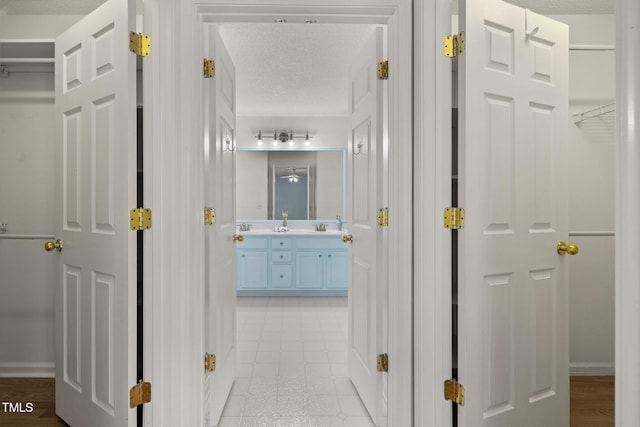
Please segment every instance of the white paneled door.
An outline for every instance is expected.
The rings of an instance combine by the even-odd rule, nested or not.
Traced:
[[[203,80],[205,186],[205,206],[215,209],[215,224],[205,226],[205,294],[206,300],[205,351],[216,356],[216,370],[206,374],[204,395],[205,421],[211,426],[217,426],[235,378],[236,370],[236,256],[234,240],[235,228],[235,144],[236,109],[235,96],[235,68],[216,27],[210,26],[205,28],[205,57],[215,61],[215,76]]]
[[[567,256],[557,252],[558,241],[567,241],[567,178],[564,173],[568,118],[568,29],[566,25],[498,0],[466,0],[461,2],[460,27],[465,33],[464,51],[459,57],[460,206],[465,208],[465,226],[459,233],[459,379],[465,388],[465,405],[458,408],[460,426],[467,427],[511,426],[526,427],[563,427],[569,425]]]
[[[348,357],[349,375],[371,417],[378,427],[386,424],[386,375],[377,371],[377,355],[382,353],[385,349],[383,320],[387,305],[384,248],[384,229],[377,224],[377,211],[384,203],[383,174],[384,169],[383,130],[383,118],[384,82],[377,78],[378,63],[383,59],[383,29],[375,28],[360,50],[360,54],[352,63],[349,93],[349,103],[351,122],[351,134],[349,138],[348,196],[349,232],[353,237],[349,252],[349,276]]]
[[[136,206],[136,170],[135,55],[128,50],[129,31],[134,28],[134,2],[123,0],[109,0],[56,39],[55,113],[58,174],[56,178],[57,234],[63,245],[58,264],[55,309],[56,383],[56,413],[72,426],[122,427],[135,425],[135,410],[129,408],[129,388],[136,383],[136,317],[136,273],[135,232],[129,230],[129,210]]]

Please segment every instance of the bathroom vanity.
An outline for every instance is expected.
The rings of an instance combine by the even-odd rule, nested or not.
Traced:
[[[342,233],[334,230],[324,232],[292,231],[285,232],[251,231],[242,233],[244,240],[237,244],[237,288],[239,296],[346,296],[348,288],[348,249],[346,244],[341,241]]]

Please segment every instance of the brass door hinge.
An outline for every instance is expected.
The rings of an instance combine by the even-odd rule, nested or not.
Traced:
[[[130,230],[140,230],[144,231],[152,227],[152,212],[150,209],[140,208],[130,210]]]
[[[388,226],[389,224],[389,215],[388,208],[380,208],[378,212],[378,225],[381,226]]]
[[[203,70],[204,78],[211,78],[215,77],[215,61],[211,60],[205,58],[203,61]]]
[[[207,207],[209,208],[205,208],[204,215],[204,223],[207,225],[211,225],[215,224],[215,209],[213,208]]]
[[[130,408],[134,408],[140,405],[151,402],[151,383],[139,381],[138,383],[131,388],[129,392]]]
[[[448,229],[460,229],[464,227],[464,208],[452,207],[444,209],[444,227]]]
[[[444,52],[445,56],[453,58],[456,57],[464,51],[464,32],[460,32],[459,34],[447,36],[444,39]]]
[[[131,31],[129,39],[129,50],[134,53],[138,56],[149,56],[151,52],[151,39],[148,35]]]
[[[445,400],[454,402],[461,406],[464,406],[464,388],[457,380],[454,379],[450,380],[446,380],[444,383],[444,396]]]
[[[380,372],[388,372],[388,354],[384,353],[377,356],[377,371]]]
[[[389,74],[389,62],[387,61],[383,61],[378,63],[378,79],[381,80],[388,80]]]
[[[205,372],[211,372],[215,371],[216,367],[216,358],[215,354],[211,354],[207,353],[206,352],[204,360],[205,364]]]

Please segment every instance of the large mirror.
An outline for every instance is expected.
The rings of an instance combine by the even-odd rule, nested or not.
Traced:
[[[239,222],[278,221],[282,221],[282,211],[288,212],[288,220],[317,221],[335,221],[337,216],[346,219],[346,150],[341,149],[269,151],[262,149],[246,149],[238,148],[236,168],[236,216]]]

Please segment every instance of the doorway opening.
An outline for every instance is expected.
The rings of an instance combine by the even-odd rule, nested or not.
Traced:
[[[250,181],[248,186],[237,186],[238,223],[250,225],[256,230],[272,227],[276,219],[292,231],[304,229],[320,222],[333,233],[337,218],[350,225],[352,212],[347,207],[350,190],[347,184],[351,156],[358,156],[363,144],[353,153],[348,146],[351,139],[349,65],[374,27],[369,24],[323,24],[308,20],[304,23],[223,24],[218,28],[235,66],[237,75],[237,108],[236,147],[251,152],[251,170],[243,168],[244,162],[238,162],[237,182]],[[291,402],[290,390],[263,390],[259,396],[244,390],[238,396],[232,391],[229,414],[251,417],[257,413],[250,399],[278,398],[276,415],[289,416],[330,417],[334,423],[343,423],[335,416],[354,417],[373,426],[361,402],[341,409],[339,402],[357,397],[354,389],[343,384],[347,378],[347,298],[327,295],[345,295],[349,275],[346,257],[336,251],[301,249],[301,242],[292,237],[288,244],[297,249],[292,257],[288,252],[277,252],[293,259],[290,264],[280,259],[269,269],[292,274],[293,290],[278,282],[256,290],[256,283],[245,284],[246,267],[238,269],[242,279],[239,289],[246,295],[262,295],[290,295],[283,298],[245,298],[239,303],[238,338],[245,348],[254,332],[242,327],[250,305],[252,318],[261,314],[272,317],[257,345],[272,351],[240,351],[238,355],[239,371],[243,376],[251,359],[277,361],[288,360],[275,379],[294,384],[301,393]],[[280,181],[273,173],[270,181],[264,179],[277,169],[277,155],[304,157],[297,160],[286,158],[292,165],[304,164],[309,173],[307,200],[307,220],[284,222],[279,211],[272,210],[278,199],[265,203],[273,188],[275,197]],[[319,317],[328,311],[344,319],[322,338],[320,331],[304,330],[298,341],[275,343],[268,339],[289,331],[279,330],[277,308],[282,308],[284,316],[295,316],[294,310],[313,309]],[[311,257],[327,257],[327,264],[334,255],[344,258],[344,280],[334,278],[339,274],[328,266],[323,267],[323,289],[319,289],[305,272]],[[288,128],[293,136],[301,128],[312,135],[312,140],[288,140],[283,150],[274,130]],[[254,390],[265,381],[263,368],[250,379]],[[255,135],[273,134],[274,146],[267,137],[268,150]],[[268,182],[265,195],[255,193],[261,182]],[[238,410],[237,401],[246,400],[244,412]],[[246,217],[247,198],[254,202]],[[337,283],[345,283],[345,291],[338,289]],[[276,51],[269,51],[268,46],[278,44]],[[272,68],[279,74],[269,79]],[[261,87],[261,78],[270,83]],[[291,375],[300,376],[293,383]],[[265,91],[268,99],[260,99]],[[274,351],[278,344],[286,346]],[[239,385],[247,378],[240,377]],[[263,52],[250,52],[260,48]],[[244,237],[251,237],[251,230]]]

